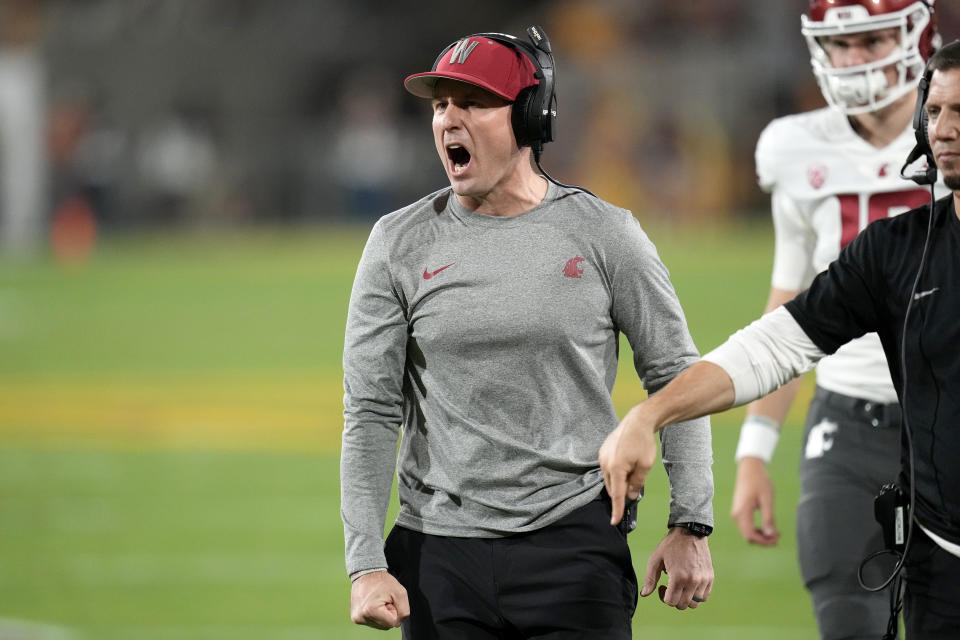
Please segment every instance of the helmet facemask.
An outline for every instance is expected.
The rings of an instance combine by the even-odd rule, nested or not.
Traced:
[[[916,87],[925,67],[925,60],[920,47],[921,39],[931,20],[930,9],[922,2],[917,2],[901,10],[878,15],[870,15],[865,6],[851,5],[829,9],[822,21],[815,21],[803,14],[801,31],[806,39],[811,55],[811,64],[821,90],[827,102],[850,115],[872,112],[892,103]],[[890,54],[882,59],[855,66],[834,67],[823,43],[828,36],[848,35],[886,29],[898,29],[898,44]],[[896,72],[896,79],[891,86],[886,70],[892,66]],[[932,42],[934,49],[940,43]]]

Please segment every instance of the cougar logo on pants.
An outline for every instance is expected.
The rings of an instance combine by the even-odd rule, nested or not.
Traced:
[[[805,459],[821,457],[832,448],[834,442],[833,435],[837,430],[838,426],[837,424],[828,420],[823,420],[811,428],[805,448]]]

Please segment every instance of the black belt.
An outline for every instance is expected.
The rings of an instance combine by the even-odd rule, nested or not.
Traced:
[[[816,392],[816,397],[820,398],[827,406],[865,417],[870,424],[875,427],[899,427],[901,418],[901,409],[899,403],[881,403],[869,400],[849,396],[817,387]]]

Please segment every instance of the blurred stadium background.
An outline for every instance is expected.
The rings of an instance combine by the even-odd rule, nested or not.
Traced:
[[[350,625],[338,506],[342,333],[353,272],[370,225],[378,217],[446,183],[433,149],[425,106],[401,90],[404,75],[426,69],[443,46],[462,35],[490,29],[519,34],[527,24],[542,24],[552,39],[559,72],[559,135],[543,156],[548,171],[635,212],[661,250],[702,351],[760,313],[767,293],[772,242],[765,197],[754,184],[752,154],[757,135],[772,117],[821,105],[798,26],[804,0],[556,1],[460,3],[305,0],[0,0],[0,638],[399,638]],[[797,404],[775,463],[781,543],[776,549],[747,548],[727,519],[733,480],[732,454],[741,412],[732,410],[714,420],[717,532],[711,541],[718,574],[713,598],[697,612],[676,612],[654,601],[641,601],[634,621],[637,634],[682,638],[811,638],[816,631],[795,565],[793,522],[802,402]],[[663,531],[666,512],[665,477],[652,475],[638,531],[631,535],[638,572]],[[621,414],[643,393],[626,359],[614,396]],[[960,7],[953,1],[937,3],[945,40],[960,35]]]

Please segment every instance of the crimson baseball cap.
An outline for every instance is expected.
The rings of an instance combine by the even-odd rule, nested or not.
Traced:
[[[522,89],[540,83],[534,76],[536,69],[533,63],[519,50],[482,35],[465,37],[444,52],[435,70],[411,75],[405,79],[404,86],[410,93],[421,98],[432,99],[434,87],[439,79],[446,78],[473,84],[513,102]]]

